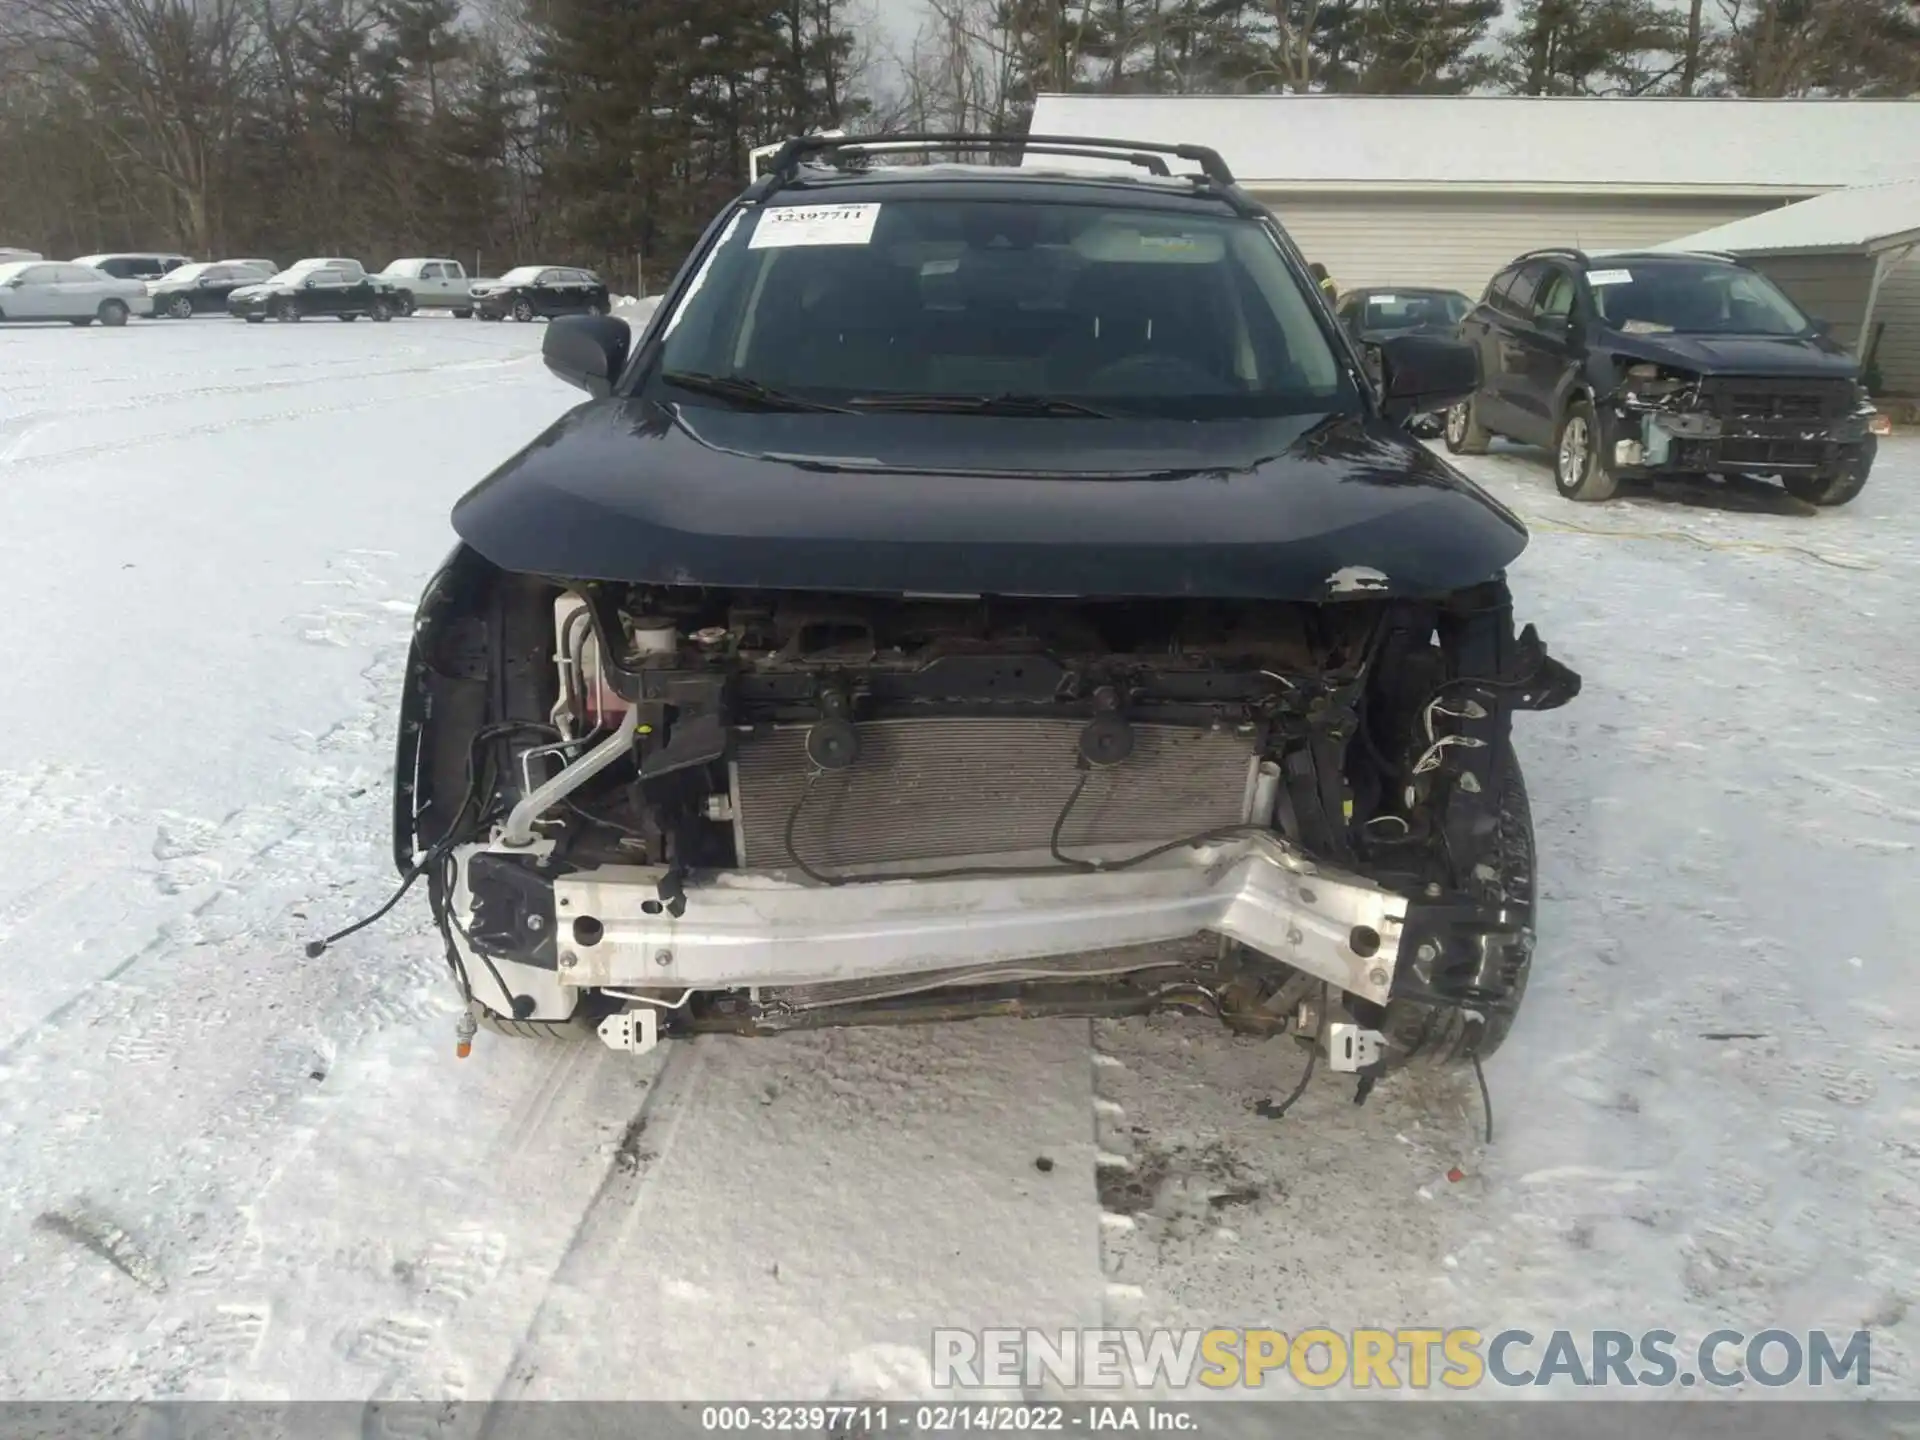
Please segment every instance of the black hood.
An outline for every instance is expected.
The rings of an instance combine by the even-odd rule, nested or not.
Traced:
[[[571,412],[456,503],[452,520],[463,541],[507,571],[632,582],[903,593],[1320,599],[1349,594],[1434,595],[1495,577],[1526,545],[1522,522],[1401,429],[1383,421],[1319,416],[1201,422],[908,414],[761,413],[697,405],[677,410],[632,399],[590,402]]]
[[[1612,353],[1634,360],[1652,362],[1703,375],[1759,376],[1841,380],[1858,378],[1858,366],[1851,353],[1824,335],[1780,336],[1689,334],[1628,334],[1609,331],[1604,342]]]

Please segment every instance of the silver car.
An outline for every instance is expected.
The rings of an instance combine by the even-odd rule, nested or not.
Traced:
[[[123,326],[130,315],[150,316],[153,303],[142,281],[118,279],[90,266],[69,262],[28,261],[0,265],[0,321],[41,321],[66,320],[77,326],[91,325],[96,319],[106,326]]]

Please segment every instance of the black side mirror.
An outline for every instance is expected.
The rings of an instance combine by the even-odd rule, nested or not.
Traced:
[[[1810,317],[1809,328],[1812,334],[1822,337],[1830,337],[1832,330],[1832,322],[1822,317]]]
[[[1390,338],[1380,346],[1383,377],[1384,410],[1390,418],[1401,419],[1430,410],[1442,409],[1470,396],[1479,386],[1479,351],[1474,345],[1449,337],[1426,335],[1407,335]]]
[[[551,322],[543,338],[542,359],[553,374],[596,398],[606,398],[627,357],[632,334],[626,321],[608,316],[588,315],[559,318]]]

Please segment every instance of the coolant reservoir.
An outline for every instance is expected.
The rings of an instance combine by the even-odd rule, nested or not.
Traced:
[[[678,648],[678,634],[672,621],[661,617],[642,616],[631,619],[630,652],[635,661],[651,656],[674,654]]]

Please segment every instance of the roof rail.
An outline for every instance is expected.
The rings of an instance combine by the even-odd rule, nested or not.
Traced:
[[[1509,264],[1515,264],[1534,259],[1554,257],[1571,259],[1584,266],[1590,263],[1589,257],[1584,251],[1571,247],[1560,246],[1540,248],[1523,253]]]
[[[1227,188],[1236,183],[1222,156],[1208,146],[1166,144],[1081,136],[962,133],[908,133],[854,137],[804,136],[789,139],[769,161],[765,173],[773,188],[792,180],[805,160],[837,154],[866,154],[904,151],[1032,149],[1041,154],[1065,154],[1127,161],[1162,175],[1169,173],[1161,157],[1169,156],[1198,163],[1207,182]]]
[[[1030,142],[1023,147],[1026,154],[1036,154],[1124,160],[1141,168],[1158,177],[1169,177],[1172,172],[1161,155],[1138,151],[1125,153],[1096,148]]]
[[[1689,248],[1685,249],[1633,250],[1614,252],[1607,258],[1672,258],[1683,257],[1712,259],[1735,264],[1745,264],[1744,258],[1734,253],[1721,251]]]

